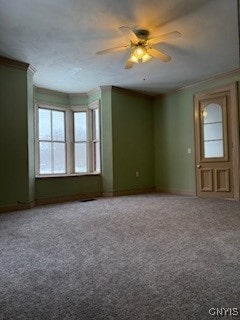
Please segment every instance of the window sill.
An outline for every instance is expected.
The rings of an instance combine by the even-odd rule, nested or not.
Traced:
[[[47,175],[39,175],[35,176],[36,179],[40,179],[57,178],[63,178],[74,177],[78,177],[95,176],[99,176],[102,174],[99,172],[95,172],[93,173],[86,173],[70,174],[63,174],[49,175],[45,174]]]

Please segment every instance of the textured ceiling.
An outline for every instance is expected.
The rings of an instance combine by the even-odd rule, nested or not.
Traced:
[[[239,54],[237,8],[237,0],[120,0],[0,0],[0,55],[29,63],[37,69],[34,78],[34,82],[37,86],[70,93],[79,92],[87,92],[99,86],[106,85],[112,85],[155,94],[175,89],[216,75],[234,70],[239,67]],[[129,55],[127,51],[117,52],[100,56],[95,55],[96,51],[101,50],[129,43],[118,28],[123,25],[138,29],[148,29],[151,37],[177,30],[183,34],[181,38],[173,39],[155,46],[171,56],[172,60],[166,63],[153,59],[146,63],[134,65],[133,69],[125,70],[124,66]]]

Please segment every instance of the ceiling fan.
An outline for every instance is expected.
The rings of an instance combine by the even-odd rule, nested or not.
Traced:
[[[154,48],[153,45],[166,41],[171,39],[180,37],[182,35],[178,31],[174,31],[166,34],[160,35],[149,39],[149,31],[143,29],[135,30],[133,31],[130,27],[124,26],[119,27],[119,28],[127,38],[127,39],[131,41],[129,45],[125,45],[119,46],[104,50],[96,52],[97,55],[100,55],[113,52],[122,51],[127,49],[131,49],[131,53],[129,57],[125,66],[125,69],[129,69],[133,67],[134,63],[143,63],[149,61],[153,57],[158,59],[164,62],[167,62],[171,60],[170,56]]]

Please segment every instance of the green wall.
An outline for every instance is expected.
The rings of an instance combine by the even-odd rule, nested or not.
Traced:
[[[113,136],[113,170],[114,192],[129,190],[145,189],[154,188],[154,112],[151,97],[113,88],[112,95],[112,122]],[[139,177],[135,176],[138,171]]]
[[[68,197],[66,196],[83,195],[92,194],[101,192],[101,176],[94,175],[92,176],[82,176],[62,177],[40,178],[36,178],[36,199],[39,200],[51,198]]]
[[[101,111],[100,109],[101,116],[101,149],[102,169],[101,167],[102,173],[102,178],[103,194],[112,194],[114,189],[113,172],[113,148],[112,125],[112,87],[101,87]]]
[[[33,170],[34,166],[33,151],[34,147],[33,142],[33,137],[32,116],[33,112],[32,107],[33,96],[32,89],[32,75],[28,74],[27,70],[19,69],[0,65],[0,132],[1,138],[0,147],[1,151],[0,164],[1,169],[0,178],[1,191],[0,196],[0,206],[6,206],[22,204],[28,204],[34,199],[34,191]]]
[[[240,80],[240,74],[226,77],[224,79],[206,82],[202,84],[193,86],[175,93],[164,95],[155,99],[154,104],[154,122],[155,140],[154,144],[155,152],[155,185],[157,189],[162,190],[195,193],[195,167],[194,132],[193,109],[193,100],[194,94],[210,89],[217,88]],[[189,147],[191,150],[191,154],[187,153]]]
[[[34,128],[34,107],[33,109],[34,102],[33,81],[33,74],[29,72],[27,74],[27,114],[28,136],[28,169],[29,191],[29,197],[31,202],[35,200],[35,146],[34,135],[35,137]]]
[[[195,193],[194,135],[193,108],[193,98],[194,94],[210,89],[219,87],[238,81],[238,91],[240,91],[240,73],[215,81],[209,81],[199,85],[192,86],[184,90],[154,98],[111,86],[102,87],[87,94],[65,94],[33,87],[33,77],[29,71],[8,66],[0,66],[0,128],[1,140],[0,145],[1,151],[0,164],[1,168],[0,177],[1,192],[0,197],[0,208],[13,205],[28,204],[35,200],[98,193],[109,195],[133,190],[156,189],[161,190]],[[33,102],[34,98],[40,102],[69,106],[90,103],[100,99],[101,131],[101,147],[102,169],[101,175],[94,175],[46,178],[35,178],[34,137],[34,113]],[[192,153],[187,153],[190,148]],[[137,171],[140,176],[135,176]]]
[[[69,103],[68,101],[69,106],[86,105],[88,104],[89,99],[87,95],[88,94],[82,94],[78,95],[76,94],[72,94],[74,95],[69,95]]]
[[[155,101],[154,110],[154,117],[155,121],[154,125],[155,129],[155,183],[157,189],[166,189],[174,191],[180,190],[185,191],[195,191],[194,164],[194,148],[193,105],[193,99],[191,94],[184,93],[180,95],[178,94],[165,96]],[[187,153],[189,147],[191,150],[191,154]]]
[[[60,105],[64,105],[64,106],[69,104],[69,99],[68,94],[55,92],[51,90],[38,89],[38,88],[34,86],[34,99],[40,102],[45,103]]]

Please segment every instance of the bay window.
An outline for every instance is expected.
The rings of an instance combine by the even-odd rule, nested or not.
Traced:
[[[42,176],[71,175],[84,174],[99,173],[101,165],[100,156],[100,134],[99,103],[96,102],[88,106],[60,107],[43,104],[36,104],[36,176]]]

